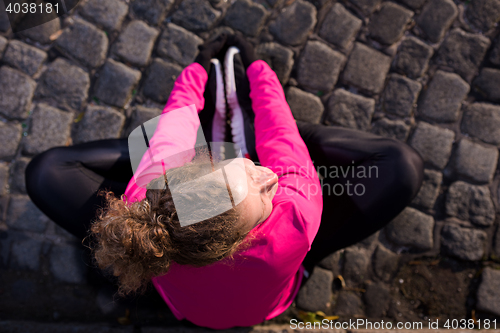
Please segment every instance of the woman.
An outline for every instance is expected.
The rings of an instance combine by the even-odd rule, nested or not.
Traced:
[[[239,48],[249,84],[252,114],[245,113],[246,128],[254,126],[254,137],[246,131],[244,144],[250,158],[253,146],[262,167],[247,159],[243,159],[244,177],[239,176],[235,168],[226,171],[226,181],[245,179],[248,191],[240,203],[234,204],[238,193],[232,193],[224,183],[215,181],[211,186],[190,187],[184,194],[204,201],[228,191],[234,206],[219,215],[182,227],[173,196],[173,186],[195,180],[209,163],[195,162],[171,169],[149,181],[146,188],[137,184],[137,177],[132,177],[126,140],[106,140],[52,149],[34,158],[26,170],[27,191],[35,204],[54,221],[80,238],[86,237],[89,227],[95,240],[94,247],[98,267],[111,270],[119,279],[121,292],[125,294],[142,289],[150,279],[178,319],[185,318],[195,324],[216,329],[254,325],[281,314],[292,302],[304,280],[318,262],[337,250],[359,242],[384,226],[410,203],[421,185],[423,174],[423,163],[418,153],[403,143],[354,130],[295,122],[276,75],[263,60],[256,60],[252,46],[239,36],[223,36],[203,46],[195,62],[184,69],[177,79],[163,113],[167,119],[176,112],[176,121],[162,122],[150,143],[152,149],[168,144],[175,151],[183,146],[194,146],[197,127],[206,121],[207,95],[205,91],[211,59],[232,44]],[[104,198],[96,193],[104,189],[112,191]],[[107,207],[95,218],[98,206]],[[172,135],[180,128],[185,135]],[[320,182],[316,168],[324,179]]]

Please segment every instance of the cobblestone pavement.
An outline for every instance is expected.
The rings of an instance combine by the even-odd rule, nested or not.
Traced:
[[[23,170],[34,155],[51,147],[106,138],[124,137],[140,123],[160,113],[178,74],[195,58],[198,44],[226,30],[240,30],[257,45],[258,54],[277,72],[296,120],[355,128],[404,141],[420,152],[426,164],[424,185],[412,204],[382,231],[356,245],[331,255],[316,268],[292,307],[270,323],[284,324],[301,309],[339,315],[341,319],[360,318],[395,321],[421,321],[471,318],[496,320],[500,326],[500,255],[498,150],[500,139],[500,0],[336,0],[239,0],[235,1],[177,0],[89,0],[80,2],[71,15],[13,35],[2,7],[0,10],[0,291],[0,320],[55,322],[134,323],[119,331],[157,332],[146,325],[180,326],[154,289],[143,296],[122,300],[113,298],[114,289],[91,267],[78,241],[39,212],[26,195]],[[1,322],[0,327],[22,327],[23,323]],[[91,331],[115,331],[96,327]]]

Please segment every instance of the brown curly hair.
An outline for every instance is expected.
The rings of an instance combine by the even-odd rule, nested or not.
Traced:
[[[101,210],[96,221],[92,224],[89,233],[93,256],[99,268],[112,272],[119,280],[118,294],[122,296],[133,293],[141,293],[145,291],[151,278],[167,273],[172,262],[200,267],[212,264],[225,258],[231,259],[236,251],[246,249],[250,244],[250,239],[245,237],[249,232],[243,232],[242,224],[239,222],[240,210],[239,205],[219,215],[194,224],[181,227],[169,186],[178,183],[193,179],[206,167],[206,163],[195,162],[181,167],[168,170],[166,175],[153,180],[149,185],[156,185],[164,181],[163,189],[151,189],[159,186],[148,186],[145,200],[129,203],[126,197],[117,198],[112,192],[104,192],[106,207]],[[228,191],[219,183],[199,189],[189,189],[196,198],[201,195],[212,196],[214,192]]]

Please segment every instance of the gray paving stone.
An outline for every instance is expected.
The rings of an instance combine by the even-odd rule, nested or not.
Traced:
[[[299,59],[297,70],[297,82],[302,86],[309,89],[326,92],[333,89],[338,79],[341,70],[345,62],[345,56],[329,47],[324,43],[317,41],[308,41]]]
[[[444,37],[445,33],[458,15],[458,11],[457,7],[452,0],[435,0],[431,1],[427,1],[420,14],[416,19],[416,22],[419,27],[425,34],[430,41],[434,43],[439,42]]]
[[[339,125],[356,129],[365,130],[369,127],[375,108],[375,100],[373,99],[351,93],[343,89],[336,89],[328,101],[327,108],[327,114],[325,120],[325,124],[330,125]]]
[[[164,19],[167,13],[170,9],[174,2],[174,0],[134,0],[130,6],[131,10],[137,18],[143,20],[147,22],[151,25],[155,26],[161,23]]]
[[[9,44],[7,48],[3,57],[3,61],[10,66],[19,70],[31,76],[37,73],[40,68],[42,64],[47,58],[47,53],[35,47],[26,44],[16,40],[12,40]],[[1,49],[0,52],[1,55]]]
[[[483,68],[481,71],[479,76],[474,80],[473,85],[475,90],[486,99],[493,102],[500,103],[500,92],[498,88],[500,85],[500,70],[491,68]]]
[[[40,268],[40,258],[43,241],[29,238],[25,238],[25,239],[14,241],[11,246],[10,266],[14,268],[26,269],[36,271]]]
[[[363,303],[360,297],[354,292],[341,290],[337,299],[336,304],[334,311],[335,314],[343,317],[362,316],[364,315],[363,307]]]
[[[0,59],[2,59],[2,57],[3,53],[7,46],[8,45],[8,41],[5,37],[1,36],[0,37]]]
[[[153,118],[158,116],[162,113],[162,109],[151,108],[140,106],[134,106],[131,113],[131,119],[125,131],[124,129],[123,137],[128,137],[133,130],[145,122]]]
[[[9,159],[13,158],[16,153],[18,146],[22,136],[22,128],[20,124],[0,122],[0,142],[3,142],[0,146],[0,159]]]
[[[35,81],[28,76],[18,71],[6,66],[2,66],[0,69],[0,114],[8,118],[17,119],[23,119],[27,118],[36,85]]]
[[[3,32],[7,32],[9,29],[10,31],[10,23],[8,15],[5,11],[5,7],[4,2],[0,2],[0,31]]]
[[[58,58],[48,66],[41,76],[35,93],[35,97],[42,101],[52,102],[60,108],[69,111],[79,111],[84,104],[88,96],[88,90],[90,86],[90,79],[88,73],[76,66],[72,65],[67,61],[61,58]]]
[[[6,219],[6,215],[9,203],[9,196],[5,195],[6,196],[0,196],[0,222],[2,222],[3,223]],[[6,265],[6,254],[2,252],[6,248],[2,246],[3,249],[0,251],[0,260],[4,260],[4,264]],[[8,252],[7,255],[8,257]]]
[[[446,213],[450,216],[455,217],[461,220],[468,221],[480,226],[489,226],[494,223],[495,215],[495,209],[492,201],[490,192],[488,186],[480,186],[472,185],[462,181],[456,181],[449,187],[446,200]]]
[[[390,297],[390,290],[388,286],[381,282],[377,282],[375,283],[371,283],[366,287],[366,291],[363,296],[366,306],[366,315],[370,318],[383,318],[385,315],[389,307]]]
[[[99,72],[99,75],[94,87],[94,95],[101,101],[109,105],[120,107],[122,108],[131,100],[134,90],[138,84],[141,77],[141,72],[128,67],[121,63],[113,60],[109,58],[102,67]]]
[[[324,19],[324,20],[319,31],[319,36],[328,42],[333,44],[343,49],[348,49],[354,40],[362,25],[362,20],[358,18],[345,9],[346,8],[339,3],[335,3],[332,7]]]
[[[454,122],[458,120],[462,103],[467,96],[467,95],[471,87],[456,74],[441,71],[437,71],[429,84],[427,89],[422,95],[421,101],[418,106],[418,114],[421,116],[434,121],[441,122]]]
[[[497,38],[493,47],[490,53],[490,57],[489,60],[494,64],[498,66],[500,66],[500,37],[497,37]]]
[[[298,120],[317,124],[319,123],[323,114],[324,108],[320,98],[310,93],[305,92],[297,88],[293,87],[288,87],[285,92],[286,98],[295,119]]]
[[[417,195],[412,202],[413,205],[427,209],[431,209],[433,208],[439,193],[443,177],[442,173],[434,170],[424,169],[424,178],[422,186],[419,191]]]
[[[384,2],[379,11],[375,12],[371,17],[368,25],[369,33],[374,39],[379,41],[384,44],[392,44],[401,39],[407,26],[414,14],[413,12],[401,6],[391,2]]]
[[[498,148],[491,146],[485,146],[474,142],[464,137],[459,143],[455,153],[455,168],[458,174],[459,175],[471,179],[476,182],[485,183],[491,182],[497,166],[497,162],[499,155]]]
[[[70,136],[71,125],[74,117],[73,113],[65,112],[49,106],[45,104],[38,104],[33,112],[29,134],[24,143],[24,153],[33,155],[38,154],[53,147],[60,146],[64,146]]]
[[[394,65],[395,70],[415,79],[421,77],[427,70],[429,62],[434,52],[433,48],[416,38],[411,36],[408,36],[401,42],[397,56]]]
[[[442,128],[422,122],[419,122],[410,140],[409,144],[420,153],[424,161],[440,169],[445,167],[451,154],[452,145],[456,134],[451,130]]]
[[[497,316],[500,316],[500,271],[489,267],[487,267],[482,271],[481,278],[481,283],[479,286],[477,293],[477,310],[483,311],[491,313]]]
[[[385,112],[403,117],[408,117],[412,115],[413,106],[417,101],[422,85],[418,82],[397,74],[392,74],[390,75],[382,96],[382,105]]]
[[[332,272],[334,276],[336,276],[340,274],[340,269],[339,264],[343,250],[339,250],[331,254],[323,259],[318,265],[321,267],[331,271]]]
[[[55,12],[53,14],[53,19],[45,23],[32,28],[27,29],[20,32],[19,33],[20,36],[31,39],[31,40],[36,41],[42,44],[50,44],[52,41],[50,37],[55,33],[61,29],[61,25],[60,20]]]
[[[361,283],[368,278],[368,269],[370,261],[370,253],[365,249],[353,247],[347,248],[344,253],[344,263],[343,276],[346,282],[346,287],[356,287]]]
[[[418,9],[422,7],[427,0],[397,0],[401,3],[413,9]]]
[[[366,15],[372,13],[376,7],[382,0],[349,0],[350,2],[360,9]]]
[[[283,8],[275,21],[269,24],[269,31],[280,43],[291,45],[298,45],[304,43],[314,28],[317,22],[316,14],[317,14],[316,8],[310,3],[301,0],[297,0],[289,6]]]
[[[135,20],[129,23],[119,36],[117,41],[112,49],[113,54],[126,63],[129,63],[135,66],[141,67],[146,65],[149,61],[154,45],[155,41],[158,36],[159,32],[157,29],[150,27],[144,22]]]
[[[288,81],[294,64],[293,53],[291,50],[277,43],[271,42],[267,43],[260,44],[256,47],[255,51],[258,57],[266,62],[276,73],[278,78],[282,84],[286,84]]]
[[[26,194],[25,173],[26,168],[30,161],[30,159],[25,157],[18,157],[11,165],[11,170],[10,172],[11,176],[10,193],[17,193]]]
[[[13,195],[12,194],[7,212],[7,216],[6,223],[10,228],[19,230],[36,232],[37,233],[43,233],[45,230],[49,220],[33,203],[27,195]]]
[[[53,245],[49,255],[50,269],[53,276],[60,281],[75,284],[84,284],[86,281],[86,277],[87,269],[82,258],[82,251],[79,247],[67,245]]]
[[[446,224],[441,231],[441,242],[442,252],[445,254],[456,257],[463,260],[474,261],[481,260],[484,254],[484,250],[485,242],[487,237],[485,231],[468,228],[464,228],[456,225]]]
[[[495,237],[493,251],[494,251],[494,255],[498,258],[500,257],[500,228],[497,228],[496,236]]]
[[[343,80],[347,83],[374,94],[377,94],[381,92],[383,88],[385,79],[391,64],[391,58],[386,55],[363,44],[356,42],[350,56],[343,74]]]
[[[300,308],[307,311],[324,311],[328,308],[330,301],[330,292],[333,281],[333,276],[332,272],[318,267],[315,267],[309,279],[299,291],[296,299],[297,305]]]
[[[128,12],[128,7],[125,2],[118,0],[88,0],[78,9],[81,16],[108,31],[112,31],[119,30]]]
[[[203,40],[199,37],[185,29],[169,22],[160,37],[157,49],[157,53],[162,57],[173,60],[184,66],[186,66],[193,62],[198,53],[198,46],[203,44]]]
[[[432,249],[434,243],[433,239],[434,219],[431,215],[425,214],[413,208],[407,207],[393,220],[385,227],[386,234],[390,240],[396,244],[425,251]]]
[[[105,60],[108,47],[108,39],[105,33],[97,28],[93,25],[81,19],[73,18],[74,23],[66,28],[64,30],[60,37],[55,42],[55,47],[64,54],[69,57],[77,60],[87,67],[94,68],[101,66]]]
[[[119,112],[109,107],[89,105],[81,121],[78,125],[78,130],[75,139],[75,143],[79,143],[105,139],[118,138],[125,122],[125,116]]]
[[[180,5],[173,15],[172,18],[172,22],[185,28],[192,31],[204,31],[212,28],[221,15],[221,12],[212,8],[208,2],[204,0],[185,0]]]
[[[404,121],[400,120],[390,120],[386,118],[383,118],[376,121],[371,124],[371,132],[378,135],[385,137],[393,138],[404,142],[407,140],[410,130],[410,126],[405,123]]]
[[[493,28],[498,21],[500,21],[500,0],[474,0],[468,5],[465,13],[468,20],[472,25],[481,30],[485,32]]]
[[[143,94],[147,97],[157,102],[162,103],[166,102],[173,88],[175,81],[182,71],[181,67],[175,64],[167,62],[161,59],[157,58],[152,61],[152,63],[149,68],[143,87]]]
[[[257,36],[263,27],[266,20],[269,14],[267,10],[261,5],[248,0],[236,0],[231,6],[226,13],[224,19],[224,23],[234,29],[240,31],[246,35],[251,36]]]
[[[9,173],[8,175],[9,169],[8,164],[4,162],[0,162],[0,197],[4,196],[6,193],[6,187],[8,184],[8,179]],[[3,221],[3,212],[0,212],[0,221]]]
[[[492,104],[482,103],[474,103],[465,108],[462,124],[462,131],[489,143],[496,145],[500,145],[500,107]]]
[[[383,245],[378,245],[375,251],[374,256],[372,261],[373,265],[373,269],[376,276],[383,281],[387,282],[393,277],[396,272],[398,267],[399,257],[398,255],[387,249]]]
[[[451,31],[439,48],[438,53],[437,62],[443,65],[451,68],[469,82],[475,76],[482,61],[490,45],[490,41],[487,37],[477,34],[473,34],[467,33],[457,28]]]

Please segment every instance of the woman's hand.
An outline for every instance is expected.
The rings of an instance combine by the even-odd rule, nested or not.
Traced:
[[[210,62],[212,58],[220,52],[225,45],[228,37],[226,33],[221,33],[216,39],[206,42],[199,46],[199,52],[195,60],[198,63],[203,66],[208,74],[210,69]]]

